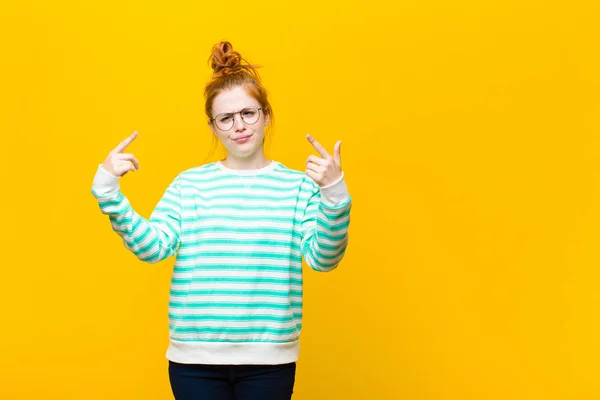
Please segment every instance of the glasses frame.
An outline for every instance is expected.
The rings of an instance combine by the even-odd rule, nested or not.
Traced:
[[[232,129],[235,124],[235,114],[239,114],[243,122],[248,125],[254,125],[260,118],[260,113],[263,108],[261,107],[248,106],[237,112],[231,113],[228,112],[224,113],[220,113],[210,120],[211,123],[218,129],[222,131],[228,131]],[[216,121],[216,120],[219,116],[223,115],[225,114],[229,115],[233,117],[231,126],[227,129],[221,129],[218,125]],[[259,115],[256,121],[251,123],[247,122],[244,118],[242,114],[245,110],[249,110],[247,109],[255,109],[258,111]]]

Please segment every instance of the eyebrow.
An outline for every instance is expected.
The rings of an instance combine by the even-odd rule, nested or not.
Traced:
[[[217,116],[223,114],[234,114],[242,111],[247,108],[252,107],[257,108],[261,108],[258,106],[248,105],[237,111],[229,111],[216,113],[215,116]]]

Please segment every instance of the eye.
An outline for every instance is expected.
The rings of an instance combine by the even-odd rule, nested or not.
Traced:
[[[247,109],[243,110],[243,116],[247,118],[251,118],[255,116],[257,111],[254,109]]]
[[[217,121],[220,123],[227,123],[231,121],[232,117],[230,114],[225,114],[217,116]]]

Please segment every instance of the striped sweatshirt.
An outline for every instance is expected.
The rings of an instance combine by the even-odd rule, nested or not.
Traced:
[[[148,220],[135,212],[127,198],[120,192],[118,179],[99,167],[92,188],[92,193],[98,201],[101,212],[109,217],[112,228],[122,239],[125,247],[143,262],[154,263],[176,255],[170,289],[168,315],[170,340],[167,355],[168,360],[180,363],[197,364],[280,364],[297,361],[299,352],[299,338],[302,326],[302,300],[303,294],[302,259],[315,271],[330,271],[337,267],[344,255],[348,241],[351,201],[343,178],[322,189],[304,173],[290,169],[273,160],[267,167],[255,170],[232,170],[217,162],[189,169],[180,174],[171,182]]]

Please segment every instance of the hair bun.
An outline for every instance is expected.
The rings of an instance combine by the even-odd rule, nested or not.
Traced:
[[[215,76],[222,76],[239,73],[243,68],[242,64],[243,60],[239,52],[233,50],[233,48],[230,42],[225,41],[214,45],[209,60],[211,67]]]

